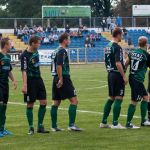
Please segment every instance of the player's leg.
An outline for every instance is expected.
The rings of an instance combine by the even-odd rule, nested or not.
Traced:
[[[148,119],[150,122],[150,93],[148,93]]]
[[[51,130],[55,132],[60,131],[62,131],[62,129],[58,128],[57,123],[57,116],[58,108],[61,103],[61,93],[62,89],[57,88],[57,84],[59,79],[57,78],[59,77],[54,77],[53,81],[52,90],[52,97],[53,103],[51,107],[50,113],[51,117],[51,124],[52,122],[51,126]]]
[[[103,116],[102,121],[100,124],[100,128],[109,128],[110,127],[107,123],[107,119],[110,113],[112,105],[115,99],[113,96],[110,96],[108,100],[106,102],[104,108]]]
[[[123,100],[125,90],[125,86],[122,76],[119,74],[114,74],[113,77],[113,81],[114,79],[113,84],[113,94],[115,98],[113,110],[113,117],[112,128],[117,129],[124,129],[124,127],[120,125],[118,121],[120,116],[121,108],[121,107]]]
[[[28,134],[30,135],[34,134],[34,130],[33,121],[33,110],[34,102],[27,102],[26,115],[29,127],[29,131]]]
[[[51,121],[52,125],[51,124],[52,129],[51,130],[55,132],[60,131],[62,131],[62,129],[58,128],[57,123],[57,117],[58,107],[60,106],[61,102],[61,100],[53,100],[53,104],[52,104],[50,113],[51,117]]]
[[[136,110],[136,106],[138,102],[136,100],[132,100],[130,106],[129,104],[127,116],[126,128],[131,129],[137,129],[140,128],[136,126],[131,123],[135,112]]]
[[[2,108],[1,113],[1,129],[0,129],[3,133],[3,135],[13,135],[11,132],[5,129],[6,117],[6,113],[8,100],[9,94],[9,85],[5,85],[5,89],[3,86],[3,102],[2,106],[1,110]]]
[[[148,105],[148,95],[144,95],[146,96],[143,96],[143,100],[141,102],[141,108],[140,106],[141,112],[141,126],[150,126],[150,122],[148,121],[147,121],[146,117]]]
[[[49,133],[49,131],[46,131],[44,128],[44,127],[43,123],[46,111],[47,100],[46,99],[46,89],[43,81],[42,78],[38,79],[36,84],[37,88],[37,93],[36,93],[38,101],[39,99],[40,104],[38,114],[38,127],[37,132],[40,133]]]
[[[70,105],[68,110],[69,118],[69,125],[68,130],[75,131],[82,131],[82,129],[81,129],[76,126],[75,125],[76,116],[78,101],[77,96],[73,97],[69,99],[70,101]]]
[[[100,122],[100,127],[103,128],[109,128],[110,127],[107,123],[107,119],[110,113],[112,105],[115,99],[114,95],[113,97],[114,93],[114,82],[112,73],[108,73],[108,84],[109,98],[106,102],[106,103],[104,107],[104,111],[101,123]]]
[[[0,100],[0,137],[1,137],[5,136],[3,134],[3,124],[2,126],[3,119],[2,121],[3,115],[3,101]],[[1,95],[1,94],[0,93],[0,95]]]
[[[148,119],[150,122],[150,72],[149,70],[148,77],[148,90],[147,88],[148,94]]]

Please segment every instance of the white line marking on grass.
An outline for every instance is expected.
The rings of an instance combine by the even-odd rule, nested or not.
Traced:
[[[103,115],[103,113],[101,112],[92,111],[84,110],[77,110],[77,112],[84,113],[94,114]],[[26,104],[25,103],[11,102],[7,102],[10,104],[15,105],[26,106]],[[59,110],[68,111],[68,108],[59,108]],[[127,115],[122,114],[119,116],[123,117],[127,117]],[[141,117],[137,116],[132,117],[138,119]],[[35,107],[39,107],[39,105],[34,105]],[[47,106],[48,109],[52,108],[48,106]],[[111,114],[110,114],[111,116],[113,115]]]
[[[85,90],[88,90],[99,89],[107,87],[109,85],[102,85],[104,86],[90,88],[85,88]]]

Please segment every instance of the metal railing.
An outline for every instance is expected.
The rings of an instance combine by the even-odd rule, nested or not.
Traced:
[[[19,27],[20,25],[24,26],[26,24],[30,27],[32,27],[34,25],[48,26],[50,25],[52,27],[56,25],[57,25],[58,28],[63,28],[67,25],[65,24],[69,24],[70,27],[74,28],[78,28],[81,23],[89,28],[100,28],[102,25],[102,18],[98,17],[94,17],[92,18],[52,18],[48,19],[36,18],[0,18],[0,28],[3,29],[11,29],[15,27]],[[129,27],[149,27],[150,25],[150,17],[121,17],[122,22],[122,26]]]

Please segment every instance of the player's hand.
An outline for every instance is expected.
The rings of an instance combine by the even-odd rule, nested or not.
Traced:
[[[61,88],[63,84],[63,79],[60,79],[57,84],[57,88]]]
[[[27,94],[27,85],[23,85],[22,89],[22,93]]]
[[[17,83],[15,79],[12,83],[13,85],[14,90],[18,89],[17,88]]]
[[[126,86],[128,83],[128,79],[125,77],[123,77],[123,79]]]

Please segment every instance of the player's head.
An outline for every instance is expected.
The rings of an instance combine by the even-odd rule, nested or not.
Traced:
[[[32,47],[33,50],[37,50],[39,48],[41,41],[39,37],[37,36],[31,36],[29,40],[29,46]]]
[[[1,41],[1,50],[3,51],[4,50],[8,52],[11,48],[11,42],[9,38],[2,38]]]
[[[122,36],[122,29],[118,27],[117,27],[113,30],[112,37],[114,38],[119,42],[121,42]]]
[[[143,36],[141,36],[140,38],[139,36],[138,43],[139,47],[143,49],[147,50],[148,46],[148,41],[147,37]]]
[[[69,38],[68,34],[65,33],[61,35],[60,34],[59,41],[60,44],[66,46],[64,47],[68,47],[70,43],[70,36]]]

